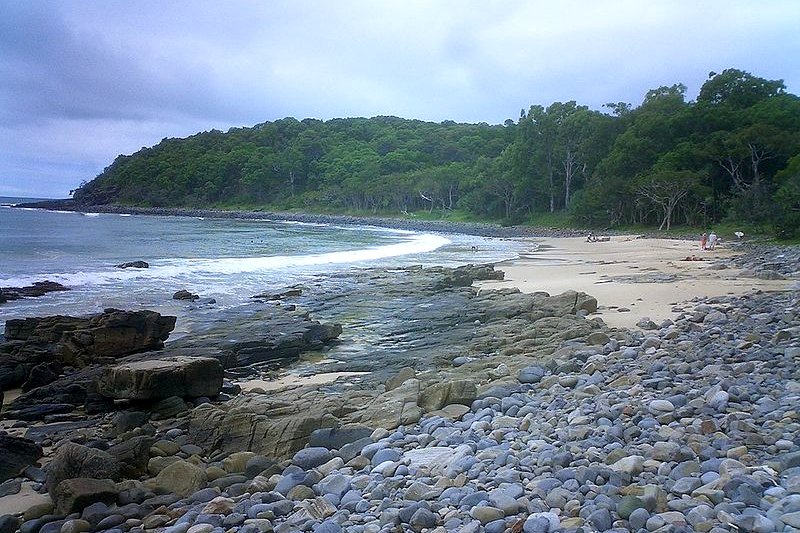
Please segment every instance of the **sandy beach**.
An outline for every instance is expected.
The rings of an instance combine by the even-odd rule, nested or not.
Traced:
[[[496,267],[507,274],[502,282],[489,281],[478,284],[485,288],[516,287],[525,292],[545,291],[551,294],[558,294],[570,289],[584,292],[598,298],[598,315],[610,326],[632,328],[642,317],[648,317],[657,323],[665,319],[674,317],[673,306],[700,297],[743,294],[754,290],[781,291],[790,288],[792,281],[774,281],[743,277],[735,266],[719,270],[711,267],[715,264],[724,263],[739,253],[722,244],[712,251],[700,249],[699,242],[695,241],[643,238],[632,236],[612,236],[608,242],[587,242],[585,237],[532,239],[539,247],[517,260],[501,263]]]

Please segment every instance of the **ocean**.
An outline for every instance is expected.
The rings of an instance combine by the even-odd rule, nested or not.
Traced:
[[[424,265],[458,266],[462,264],[494,262],[517,257],[522,248],[519,241],[454,234],[414,232],[369,226],[352,226],[279,221],[65,212],[15,208],[10,206],[30,199],[0,197],[0,287],[24,286],[42,280],[58,281],[72,290],[0,304],[0,333],[6,319],[53,315],[86,315],[111,307],[121,309],[149,309],[178,316],[177,333],[191,329],[192,322],[207,320],[208,314],[247,305],[254,295],[312,281],[322,286],[328,278],[361,269]],[[174,292],[183,288],[215,303],[197,305],[171,299]],[[150,264],[148,269],[120,269],[114,265],[139,259]]]

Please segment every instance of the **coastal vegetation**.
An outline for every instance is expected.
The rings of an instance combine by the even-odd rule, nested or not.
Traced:
[[[709,74],[695,101],[688,101],[683,83],[649,90],[638,108],[623,102],[607,104],[601,112],[572,101],[533,106],[501,125],[426,122],[386,116],[326,120],[288,118],[223,132],[214,130],[179,139],[170,138],[130,155],[121,155],[98,176],[74,191],[74,199],[81,204],[120,204],[160,207],[244,207],[280,210],[390,214],[408,213],[518,223],[548,219],[595,227],[646,225],[668,230],[673,225],[707,226],[726,222],[769,229],[783,239],[800,235],[800,98],[787,92],[783,81],[764,79],[738,69]]]

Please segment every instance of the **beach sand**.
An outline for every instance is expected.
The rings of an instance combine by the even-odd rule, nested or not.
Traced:
[[[648,317],[658,324],[664,319],[676,317],[671,307],[697,297],[742,294],[755,290],[787,290],[792,281],[771,281],[741,277],[740,271],[731,264],[729,269],[717,270],[709,268],[713,263],[724,262],[738,253],[722,245],[711,251],[700,250],[699,241],[637,238],[633,236],[615,236],[606,242],[587,242],[585,237],[532,239],[540,247],[516,260],[499,263],[496,268],[506,273],[504,281],[481,282],[478,286],[489,288],[516,287],[525,292],[545,291],[553,295],[572,289],[590,294],[598,300],[598,313],[591,316],[600,316],[609,326],[633,328],[642,317]],[[686,261],[686,257],[695,257],[703,260]]]

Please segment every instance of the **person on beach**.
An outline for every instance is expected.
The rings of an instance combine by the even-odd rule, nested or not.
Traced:
[[[705,250],[706,249],[707,241],[707,235],[704,231],[704,233],[702,233],[700,242],[701,248],[701,249]]]
[[[716,234],[712,231],[709,235],[708,238],[707,249],[710,250],[714,250],[717,244],[718,240],[718,238]]]

